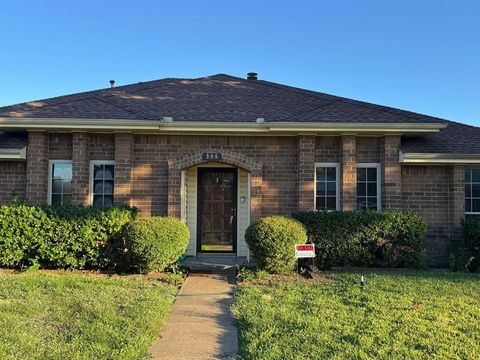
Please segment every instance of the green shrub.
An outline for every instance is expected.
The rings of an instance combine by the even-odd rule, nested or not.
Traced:
[[[462,231],[460,236],[452,238],[447,252],[449,267],[454,271],[466,271],[475,272],[480,270],[480,216],[475,216],[467,216],[462,223]]]
[[[382,222],[386,227],[384,234],[384,238],[386,239],[383,265],[396,267],[400,266],[405,267],[425,267],[426,263],[425,259],[426,255],[426,251],[423,243],[427,233],[427,225],[426,221],[421,215],[416,212],[410,211],[405,212],[395,211],[383,212],[385,217]]]
[[[60,207],[44,207],[45,212],[54,224],[52,235],[43,241],[39,249],[39,255],[44,267],[59,268],[100,268],[115,267],[119,257],[123,254],[117,254],[114,239],[126,225],[135,218],[137,210],[125,206],[105,208],[69,205]]]
[[[38,249],[42,242],[52,234],[52,222],[41,208],[23,205],[0,206],[0,266],[7,267],[27,267],[38,262]]]
[[[125,227],[123,234],[123,238],[125,246],[125,251],[128,255],[126,259],[126,266],[132,268],[136,268],[141,272],[163,271],[167,267],[175,263],[186,250],[189,242],[189,231],[185,224],[179,220],[174,218],[160,217],[153,217],[135,220]]]
[[[463,223],[463,236],[465,240],[465,245],[468,251],[474,254],[478,254],[480,251],[480,216],[467,216]]]
[[[112,266],[112,250],[111,241],[127,223],[135,217],[136,210],[128,207],[114,207],[106,209],[94,207],[73,206],[59,207],[46,206],[42,207],[15,204],[0,206],[0,266],[13,267],[24,267],[37,264],[44,268],[95,268]]]
[[[367,240],[377,234],[364,234],[368,229],[365,225],[375,221],[378,217],[377,213],[373,212],[315,212],[298,212],[293,214],[293,217],[305,225],[309,239],[317,246],[317,254],[315,260],[317,266],[323,269],[329,268],[334,265],[341,265],[350,264],[360,266],[370,265],[373,260],[373,255],[370,249],[370,245]]]
[[[261,219],[247,228],[245,235],[246,241],[252,253],[253,259],[260,268],[272,273],[287,273],[293,270],[295,263],[294,244],[302,244],[307,242],[307,236],[304,228],[301,223],[293,219],[280,216],[269,216]]]
[[[418,267],[425,267],[425,251],[423,243],[427,230],[426,222],[420,215],[414,212],[392,211],[379,212],[371,211],[337,212],[313,212],[294,212],[293,217],[305,225],[309,239],[317,245],[317,256],[315,260],[317,266],[324,269],[334,266],[352,265],[357,266]]]

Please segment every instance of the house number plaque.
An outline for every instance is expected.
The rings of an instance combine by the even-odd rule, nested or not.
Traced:
[[[222,153],[204,153],[203,152],[202,159],[206,161],[211,161],[222,160]]]

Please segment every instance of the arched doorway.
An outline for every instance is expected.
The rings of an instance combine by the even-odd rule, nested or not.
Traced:
[[[224,153],[212,160],[205,160],[205,154],[199,154],[169,162],[169,215],[182,218],[189,228],[191,237],[188,249],[188,255],[228,253],[241,257],[248,257],[248,249],[244,237],[245,231],[249,224],[260,216],[261,179],[262,169],[261,165],[256,163],[240,154]]]

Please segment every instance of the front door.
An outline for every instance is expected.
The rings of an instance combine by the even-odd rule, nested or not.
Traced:
[[[236,252],[237,202],[237,169],[225,168],[198,168],[198,201],[197,222],[198,226],[197,233],[197,251],[201,253],[216,253],[214,252],[231,253]]]

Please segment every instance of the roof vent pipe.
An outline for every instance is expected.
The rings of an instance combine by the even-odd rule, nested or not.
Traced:
[[[110,83],[112,89],[115,85],[115,80],[111,80],[109,81]]]
[[[254,72],[251,72],[247,73],[247,80],[258,80],[258,74]]]

